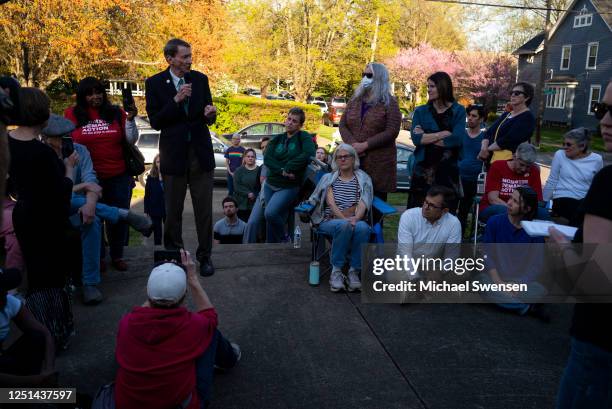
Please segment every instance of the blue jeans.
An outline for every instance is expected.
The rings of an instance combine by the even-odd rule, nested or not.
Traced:
[[[196,361],[196,386],[200,403],[200,408],[206,408],[211,399],[214,370],[215,365],[225,369],[233,368],[237,362],[237,358],[229,341],[221,334],[219,330],[215,330],[213,337],[209,346],[202,355],[199,356]]]
[[[100,283],[100,257],[102,238],[102,224],[104,220],[114,224],[119,221],[119,213],[117,208],[99,203],[96,204],[96,216],[94,220],[91,224],[83,224],[78,216],[77,212],[86,202],[85,196],[77,195],[73,195],[71,202],[71,222],[73,226],[81,231],[82,261],[82,277],[83,285],[96,285]]]
[[[129,209],[134,183],[133,178],[126,173],[106,179],[101,179],[99,183],[103,190],[103,195],[100,201],[101,203],[123,209]],[[111,259],[115,260],[123,258],[123,248],[128,242],[128,224],[122,220],[114,224],[110,222],[106,223],[107,237]],[[105,257],[105,248],[102,247],[101,257]]]
[[[243,244],[253,243],[257,243],[258,236],[265,224],[264,204],[263,197],[263,193],[260,193],[256,199],[250,215],[246,225],[243,237]]]
[[[264,213],[266,221],[266,243],[280,243],[284,237],[285,231],[285,226],[289,213],[293,206],[299,191],[299,187],[287,188],[275,191],[266,182],[262,190],[264,195],[265,205],[265,209]]]
[[[369,226],[365,221],[360,221],[353,227],[347,220],[335,219],[322,222],[319,226],[319,230],[332,236],[331,263],[334,269],[342,269],[348,258],[350,263],[350,267],[357,270],[361,270],[361,252],[362,244],[368,244],[371,230]],[[350,259],[348,256],[350,251]]]
[[[556,404],[556,409],[603,409],[608,407],[607,403],[609,394],[608,387],[612,373],[612,352],[607,351],[593,344],[572,338],[570,355],[561,381]]]
[[[487,292],[482,295],[490,301],[496,303],[501,308],[515,312],[521,315],[527,313],[531,304],[522,302],[521,300],[509,293],[497,291],[495,292]],[[536,300],[545,295],[547,292],[546,288],[537,282],[531,282],[527,284],[528,291],[525,293],[521,293],[524,298],[529,299],[534,299]],[[489,274],[483,273],[478,276],[478,280],[483,283],[492,284],[493,282]]]
[[[491,217],[495,215],[507,213],[508,208],[504,205],[488,205],[480,214],[480,218],[484,223]],[[547,209],[540,207],[538,207],[537,213],[535,218],[539,220],[550,220],[550,216]]]

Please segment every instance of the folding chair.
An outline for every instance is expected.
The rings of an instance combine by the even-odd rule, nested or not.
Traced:
[[[481,200],[485,193],[486,178],[487,174],[485,164],[483,163],[481,171],[477,178],[477,191],[474,200],[473,220],[472,227],[474,235],[474,245],[477,245],[477,240],[479,236],[479,231],[482,231],[487,224],[479,221],[479,209]]]

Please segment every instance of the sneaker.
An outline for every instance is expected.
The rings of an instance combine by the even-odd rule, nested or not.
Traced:
[[[115,270],[120,271],[126,271],[128,270],[128,266],[126,262],[122,259],[116,259],[111,261],[111,264]]]
[[[345,289],[344,279],[344,275],[343,275],[341,270],[338,270],[334,269],[331,274],[329,284],[330,282],[330,290],[333,292],[337,292]]]
[[[230,343],[231,345],[234,353],[236,357],[236,365],[241,359],[241,349],[239,345],[235,343],[231,342]]]
[[[357,270],[351,269],[350,269],[348,273],[348,288],[349,292],[351,292],[361,290],[361,284]]]
[[[214,369],[219,372],[225,372],[231,369],[236,366],[241,359],[241,349],[238,344],[234,343],[235,342],[230,342],[233,351],[236,358],[235,362],[234,363],[231,367],[225,367],[215,364],[214,365]]]
[[[103,300],[103,296],[99,289],[95,286],[91,285],[85,285],[82,290],[83,302],[86,305],[94,305],[99,304]]]
[[[126,220],[129,225],[136,230],[142,234],[143,236],[148,237],[152,234],[153,229],[153,225],[151,220],[149,217],[137,214],[129,210]]]

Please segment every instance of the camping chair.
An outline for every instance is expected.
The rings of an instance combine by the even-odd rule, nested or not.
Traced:
[[[294,208],[302,221],[310,224],[311,256],[311,261],[321,262],[325,257],[329,255],[331,248],[326,245],[328,241],[331,245],[332,236],[320,230],[317,225],[313,224],[309,216],[315,207],[309,203],[303,202]],[[373,197],[372,208],[377,210],[381,215],[379,220],[374,221],[372,210],[368,215],[368,223],[372,229],[370,239],[370,243],[376,243],[380,244],[384,243],[382,231],[382,222],[385,216],[391,215],[398,212],[395,208],[378,197]],[[321,277],[331,271],[331,265],[325,269],[320,269],[320,275]],[[317,175],[317,184],[321,177],[327,172],[323,172]]]

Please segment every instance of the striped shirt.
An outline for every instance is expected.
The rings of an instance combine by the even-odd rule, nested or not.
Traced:
[[[331,185],[336,206],[342,211],[355,205],[359,202],[360,198],[359,184],[356,176],[354,175],[352,179],[348,181],[343,181],[338,177]],[[324,213],[324,220],[328,220],[333,218],[333,213],[330,207],[326,206]]]

